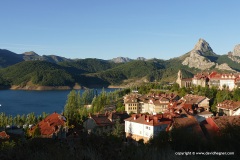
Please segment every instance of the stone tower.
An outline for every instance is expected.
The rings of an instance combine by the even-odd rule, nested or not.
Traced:
[[[178,76],[176,82],[177,84],[178,82],[180,89],[182,86],[182,73],[180,69],[178,72]]]

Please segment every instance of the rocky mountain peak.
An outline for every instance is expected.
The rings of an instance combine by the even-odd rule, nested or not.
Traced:
[[[199,40],[192,51],[200,51],[200,52],[203,56],[206,55],[216,55],[213,51],[208,42],[207,42],[203,39],[200,38]]]
[[[209,44],[203,39],[199,39],[199,40],[195,46],[193,50],[190,51],[189,56],[185,58],[185,60],[181,63],[184,65],[186,65],[190,67],[191,69],[192,67],[197,68],[203,70],[208,69],[214,66],[216,64],[206,57],[211,56],[217,55],[213,52],[213,51]]]
[[[192,67],[197,68],[203,70],[208,69],[215,65],[215,63],[210,61],[210,60],[206,58],[203,56],[201,56],[201,52],[198,50],[193,50],[190,52],[190,56],[185,59],[182,63],[184,65],[186,65],[190,67],[190,68],[194,68]]]
[[[33,51],[28,51],[30,52],[24,52],[23,55],[28,56],[39,56],[37,53]]]
[[[240,44],[239,44],[235,46],[232,54],[234,56],[239,56],[240,58]]]
[[[116,58],[111,59],[113,60],[109,60],[115,63],[124,63],[132,61],[133,60],[127,57],[118,57]]]
[[[139,57],[135,60],[139,60],[146,61],[147,59],[143,57]]]

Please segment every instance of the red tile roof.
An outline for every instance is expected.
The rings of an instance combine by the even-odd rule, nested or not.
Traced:
[[[1,131],[3,132],[0,132],[0,139],[9,139],[10,137],[5,131]]]
[[[194,75],[193,79],[208,79],[209,73],[196,73],[198,74]]]
[[[231,124],[229,125],[235,125],[240,126],[240,116],[220,116],[218,117],[212,117],[207,119],[207,122],[213,127],[214,127],[215,130],[219,130],[224,129],[227,125]]]
[[[163,115],[165,114],[149,115],[138,114],[134,114],[129,118],[125,119],[125,121],[127,121],[143,124],[154,126],[157,126],[165,124],[171,124],[172,120],[170,119],[171,117],[167,116],[170,114],[167,114]]]
[[[239,108],[240,108],[240,101],[224,100],[226,101],[224,101],[220,103],[218,103],[217,107],[222,109],[226,109],[235,110]]]
[[[41,135],[51,136],[49,135],[51,135],[59,129],[59,126],[64,126],[66,121],[66,118],[63,116],[57,113],[53,113],[53,114],[47,116],[45,119],[38,123],[41,133]]]
[[[147,96],[148,95],[132,94],[126,95],[124,98],[124,103],[137,103],[141,102],[148,103],[153,103],[159,105],[160,105],[160,102],[158,101],[171,101],[175,99],[178,95],[173,93],[167,94],[158,94],[152,93],[154,94],[151,94]]]
[[[232,79],[239,79],[240,75],[240,74],[235,74],[229,73],[231,74],[224,74],[223,72],[223,74],[215,72],[213,72],[209,75],[209,79],[212,80],[217,80]]]
[[[174,118],[173,121],[173,127],[176,128],[189,128],[200,136],[200,137],[205,138],[204,135],[204,134],[198,122],[197,122],[196,118],[195,118],[192,116],[187,116],[189,117],[181,118]]]
[[[101,114],[91,115],[91,113],[89,117],[93,119],[98,126],[109,126],[115,124],[116,120],[119,119],[120,121],[120,123],[124,123],[124,119],[128,118],[130,116],[125,112],[121,112],[123,113],[117,112],[106,112],[105,114]]]
[[[185,100],[185,104],[198,104],[205,99],[209,99],[207,98],[208,97],[195,95],[189,94],[186,95],[182,98]]]

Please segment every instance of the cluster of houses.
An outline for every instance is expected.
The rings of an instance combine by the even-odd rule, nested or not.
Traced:
[[[213,72],[209,73],[198,73],[191,78],[184,78],[182,73],[180,69],[178,73],[178,79],[177,77],[176,83],[178,83],[180,87],[191,87],[192,85],[205,87],[207,86],[211,87],[215,87],[219,89],[227,89],[231,91],[232,90],[240,87],[240,73],[228,73],[230,74]]]
[[[158,135],[160,131],[170,131],[175,128],[181,127],[182,128],[191,128],[190,130],[198,134],[200,137],[205,138],[205,134],[212,134],[213,132],[217,133],[224,126],[222,122],[223,121],[229,122],[231,124],[237,120],[240,125],[240,102],[236,102],[227,100],[217,105],[218,115],[222,115],[222,117],[214,117],[213,113],[209,112],[209,98],[202,96],[195,95],[189,94],[181,98],[179,96],[172,93],[170,94],[162,94],[142,95],[134,93],[134,94],[125,95],[124,99],[125,109],[127,113],[134,113],[131,117],[125,120],[125,127],[126,137],[130,136],[137,141],[143,139],[145,143],[152,137]],[[204,134],[201,126],[205,127]]]
[[[231,123],[240,124],[240,102],[236,102],[228,100],[221,103],[217,104],[218,116],[213,116],[213,113],[209,112],[209,98],[204,96],[200,96],[189,94],[181,98],[177,95],[173,93],[167,94],[155,94],[143,95],[136,93],[132,93],[123,97],[125,108],[125,112],[107,111],[102,114],[90,114],[87,120],[83,124],[83,129],[89,134],[105,134],[111,133],[117,120],[124,129],[126,138],[130,138],[137,141],[142,139],[145,143],[152,137],[156,136],[162,131],[170,131],[176,128],[185,128],[187,132],[190,130],[194,132],[204,139],[208,135],[216,134],[220,130],[227,124]],[[38,127],[40,131],[41,137],[48,138],[68,138],[68,129],[66,123],[66,119],[62,114],[54,113],[49,115],[30,130],[30,133],[34,133],[35,129]],[[3,132],[0,132],[0,139],[9,139],[9,137],[4,130]]]

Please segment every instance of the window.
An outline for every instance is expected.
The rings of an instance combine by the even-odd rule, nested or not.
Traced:
[[[146,126],[147,131],[148,130],[150,130],[152,129],[148,126]]]

